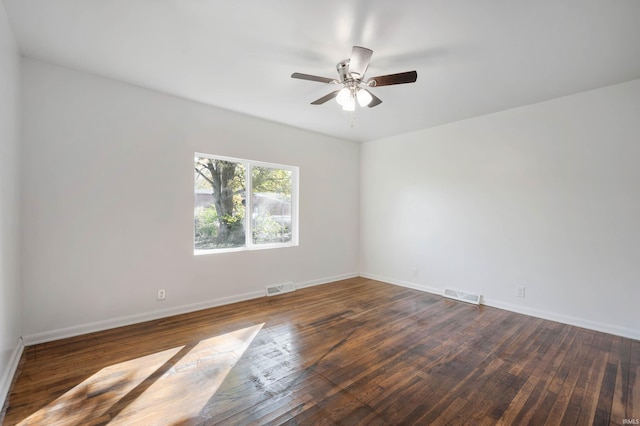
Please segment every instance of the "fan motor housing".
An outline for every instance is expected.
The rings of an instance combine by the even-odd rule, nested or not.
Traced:
[[[349,72],[349,63],[350,63],[349,59],[347,59],[340,62],[336,65],[336,68],[340,78],[340,82],[344,82],[348,80],[351,80],[351,76]]]

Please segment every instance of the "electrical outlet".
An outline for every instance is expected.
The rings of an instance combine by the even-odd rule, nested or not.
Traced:
[[[165,289],[159,289],[157,293],[157,300],[164,300],[166,298],[166,294]]]
[[[516,297],[523,298],[525,298],[525,287],[519,286],[517,287],[516,288]]]
[[[419,269],[418,267],[414,267],[412,271],[413,275],[413,277],[418,277],[419,275]]]

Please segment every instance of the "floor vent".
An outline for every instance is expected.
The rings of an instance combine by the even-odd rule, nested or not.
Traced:
[[[284,293],[295,291],[295,286],[293,282],[287,282],[285,283],[276,285],[272,285],[266,286],[266,294],[267,296],[271,296],[279,294]]]
[[[479,294],[468,293],[457,290],[447,288],[444,291],[443,295],[449,298],[461,301],[478,305],[480,304],[481,295]]]

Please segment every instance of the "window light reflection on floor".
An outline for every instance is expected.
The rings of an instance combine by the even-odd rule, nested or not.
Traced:
[[[263,323],[200,341],[109,366],[104,368],[24,420],[21,424],[40,424],[55,425],[80,424],[109,422],[110,425],[154,424],[174,424],[196,418],[224,381],[227,375],[242,356],[264,325]],[[148,407],[158,407],[152,410]]]

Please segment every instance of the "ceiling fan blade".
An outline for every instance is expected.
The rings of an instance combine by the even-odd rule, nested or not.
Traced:
[[[353,46],[352,52],[349,63],[349,71],[352,75],[356,73],[358,78],[362,79],[368,67],[373,51],[369,49],[363,47],[357,46]]]
[[[336,97],[340,90],[336,90],[336,91],[330,93],[310,103],[313,105],[320,105]]]
[[[372,87],[375,87],[391,85],[397,84],[412,83],[417,80],[417,71],[406,72],[374,77],[370,78],[366,83]]]
[[[300,73],[293,73],[292,75],[291,73],[291,78],[320,82],[325,83],[331,83],[335,82],[335,79],[334,79],[306,74]]]
[[[370,108],[372,108],[382,103],[382,100],[366,89],[360,89],[366,91],[371,95],[372,99],[372,100],[367,106]]]

